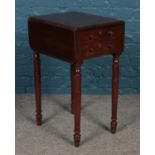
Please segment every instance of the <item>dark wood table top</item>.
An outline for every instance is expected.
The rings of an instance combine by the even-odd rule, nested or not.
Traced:
[[[88,13],[74,12],[73,11],[71,12],[59,13],[43,15],[39,16],[32,16],[28,19],[32,19],[35,20],[39,22],[39,21],[43,23],[43,22],[48,24],[56,26],[63,27],[71,29],[76,29],[89,28],[101,26],[107,25],[111,25],[120,23],[124,23],[123,22],[122,20],[118,20],[111,18],[89,14]]]
[[[123,49],[124,43],[124,31],[125,25],[124,21],[100,16],[93,15],[85,13],[77,12],[67,12],[63,13],[59,13],[37,16],[33,16],[29,17],[28,23],[29,35],[30,45],[33,50],[51,56],[71,63],[76,62],[82,63],[84,59],[92,58],[98,56],[110,54],[115,54],[120,55]]]

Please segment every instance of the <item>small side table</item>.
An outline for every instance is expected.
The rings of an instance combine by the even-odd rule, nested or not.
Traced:
[[[120,20],[93,15],[77,12],[67,12],[65,13],[60,13],[38,16],[33,16],[29,17],[28,22],[29,39],[30,45],[34,52],[34,69],[35,85],[36,107],[36,119],[37,125],[41,125],[42,120],[41,107],[41,88],[40,65],[40,53],[66,61],[71,64],[71,110],[74,115],[75,122],[74,127],[74,142],[75,146],[80,146],[80,121],[81,99],[81,65],[84,61],[86,59],[104,55],[112,55],[113,59],[112,90],[112,109],[111,128],[111,132],[114,133],[116,132],[117,122],[117,113],[118,95],[119,73],[119,57],[122,52],[124,44],[124,33],[125,25],[124,21]]]

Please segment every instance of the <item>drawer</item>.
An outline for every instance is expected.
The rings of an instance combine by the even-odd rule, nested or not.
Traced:
[[[101,55],[112,54],[118,52],[118,53],[122,51],[123,50],[124,38],[123,39],[124,33],[124,26],[123,24],[119,24],[121,25],[109,26],[101,28],[91,29],[84,31],[79,32],[79,39],[80,41],[79,46],[79,50],[83,58],[88,58]]]

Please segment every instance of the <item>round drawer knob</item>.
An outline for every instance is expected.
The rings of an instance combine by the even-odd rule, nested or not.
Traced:
[[[92,40],[94,36],[93,35],[89,35],[89,40]]]
[[[113,34],[113,32],[111,31],[109,31],[107,32],[108,36],[112,36]]]
[[[97,33],[101,36],[104,34],[102,33],[104,32],[100,31]]]
[[[103,37],[107,34],[103,31],[100,31],[98,32],[99,36]]]
[[[99,42],[98,47],[101,48],[102,46],[101,42],[100,44]]]
[[[93,48],[89,48],[89,52],[92,53],[94,52],[94,49]]]

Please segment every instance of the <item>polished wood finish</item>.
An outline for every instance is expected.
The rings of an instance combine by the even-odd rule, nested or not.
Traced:
[[[70,63],[71,73],[71,110],[74,115],[75,122],[74,129],[74,142],[75,146],[80,146],[80,121],[81,99],[81,64],[87,59],[95,57],[109,54],[113,56],[113,69],[112,92],[112,111],[111,132],[116,133],[117,119],[118,90],[119,68],[119,56],[121,55],[124,45],[124,37],[125,25],[124,21],[115,19],[92,15],[84,13],[76,12],[67,12],[65,13],[61,13],[53,14],[38,16],[33,16],[29,17],[28,22],[29,42],[31,47],[34,51],[35,80],[36,104],[36,114],[37,124],[40,125],[41,123],[41,85],[40,78],[39,57],[39,53],[44,54]]]
[[[110,54],[114,54],[117,50],[117,54],[121,54],[123,47],[123,31],[124,31],[122,23],[118,23],[118,24],[110,26],[105,26],[100,28],[88,29],[84,31],[80,31],[78,35],[79,37],[79,47],[80,47],[79,51],[83,51],[81,53],[83,59],[86,59],[98,56]]]
[[[36,51],[34,51],[34,75],[35,89],[36,105],[36,121],[37,125],[41,125],[42,121],[41,106],[41,82],[40,67],[40,56],[38,52]]]
[[[118,98],[118,94],[119,78],[119,59],[118,55],[114,55],[113,58],[113,65],[112,69],[113,67],[112,76],[112,111],[111,126],[111,132],[114,133],[116,132],[117,122],[117,110]]]
[[[125,23],[121,20],[117,20],[112,18],[102,17],[104,16],[98,16],[86,13],[72,11],[72,12],[57,13],[53,14],[44,15],[38,16],[32,16],[28,19],[30,20],[52,26],[58,27],[62,29],[67,29],[73,31],[78,29],[79,30],[84,30],[98,28],[104,26],[108,26],[115,25],[121,23]]]
[[[80,142],[80,119],[81,103],[81,70],[80,66],[82,65],[79,64],[73,64],[72,67],[72,89],[71,87],[72,91],[72,99],[74,118],[74,140],[75,146],[79,146]]]
[[[28,25],[29,33],[29,37],[30,45],[32,49],[38,51],[43,54],[44,54],[72,63],[76,62],[81,63],[86,59],[102,55],[113,54],[117,51],[118,54],[121,54],[123,48],[124,42],[124,22],[120,20],[117,20],[109,18],[91,15],[85,13],[71,12],[61,13],[49,15],[29,17]]]
[[[74,101],[73,93],[74,95],[73,82],[74,84],[73,76],[74,68],[74,64],[71,64],[70,66],[70,70],[71,78],[70,76],[71,82],[71,111],[73,115],[74,113],[74,102],[73,99]]]

